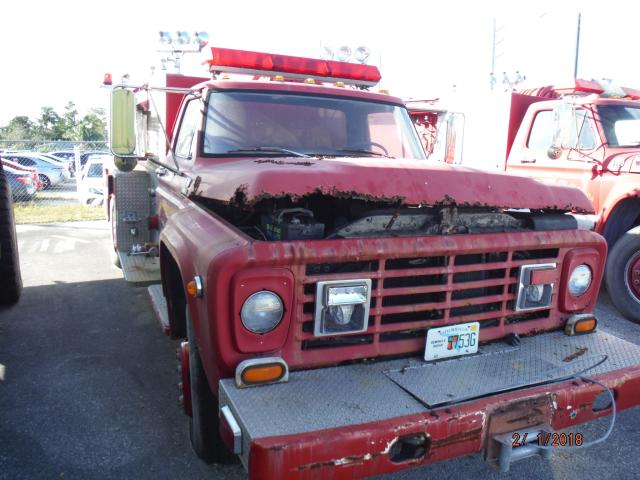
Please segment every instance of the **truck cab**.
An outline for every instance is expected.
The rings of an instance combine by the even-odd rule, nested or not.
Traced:
[[[640,105],[638,92],[630,89],[621,89],[617,92],[608,92],[596,83],[578,81],[574,90],[566,91],[561,89],[547,90],[557,96],[564,95],[562,99],[536,101],[531,105],[522,119],[505,164],[507,171],[532,177],[544,181],[576,186],[585,192],[594,206],[597,215],[590,221],[595,229],[606,238],[610,248],[608,272],[606,277],[608,289],[613,302],[626,317],[640,322],[640,207]]]
[[[606,285],[612,300],[620,312],[631,321],[640,322],[640,155],[640,92],[627,88],[616,88],[578,79],[572,87],[543,87],[497,96],[474,110],[472,106],[460,113],[453,112],[437,103],[431,106],[422,102],[407,102],[414,123],[418,126],[430,115],[438,114],[441,119],[444,111],[450,119],[447,123],[433,125],[442,146],[435,151],[456,151],[455,155],[433,155],[435,160],[483,168],[504,168],[507,172],[537,179],[546,183],[576,187],[583,191],[592,203],[596,214],[578,216],[580,224],[601,233],[606,239],[610,250],[606,277]],[[451,141],[456,133],[464,139],[457,143]],[[497,154],[490,157],[487,153],[487,145]],[[491,130],[486,130],[487,123],[494,126]]]
[[[594,213],[587,197],[575,187],[543,184],[528,178],[429,163],[402,100],[370,89],[381,79],[374,66],[211,47],[207,63],[213,78],[204,80],[167,75],[163,86],[113,86],[111,144],[119,169],[106,180],[115,251],[128,281],[155,282],[148,288],[166,334],[183,340],[178,352],[181,396],[195,453],[205,461],[224,462],[237,454],[252,478],[360,478],[482,451],[489,463],[505,470],[517,459],[549,451],[530,442],[515,452],[511,435],[530,433],[530,438],[606,415],[638,402],[640,350],[598,329],[594,308],[606,260],[606,243],[598,233],[579,228],[573,215]],[[586,368],[598,382],[571,382]],[[602,409],[591,407],[604,394],[611,400]]]

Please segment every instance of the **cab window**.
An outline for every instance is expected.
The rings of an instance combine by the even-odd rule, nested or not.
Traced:
[[[553,122],[553,113],[551,110],[539,111],[535,116],[527,144],[527,148],[535,150],[546,150],[552,145],[554,133]]]
[[[562,134],[558,137],[562,139],[562,148],[571,149],[590,150],[596,147],[596,138],[593,129],[589,120],[589,112],[584,109],[577,109],[571,117],[571,122],[564,125]],[[527,144],[528,149],[541,150],[546,150],[553,144],[555,131],[555,125],[552,110],[546,110],[536,113]]]
[[[193,145],[199,123],[201,117],[200,112],[200,104],[199,100],[195,99],[190,101],[186,106],[176,141],[175,154],[180,157],[189,159],[192,158],[193,150]]]

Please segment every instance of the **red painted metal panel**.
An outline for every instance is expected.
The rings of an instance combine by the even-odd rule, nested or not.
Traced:
[[[416,160],[357,158],[318,159],[312,158],[282,160],[276,163],[266,159],[242,159],[220,160],[200,158],[198,162],[201,196],[227,202],[241,198],[242,203],[250,205],[265,198],[290,196],[294,200],[315,193],[321,193],[326,195],[363,198],[375,201],[400,201],[408,205],[435,205],[484,206],[506,208],[556,209],[590,213],[594,209],[584,193],[572,187],[542,184],[530,178],[507,175],[499,172],[492,173]]]
[[[531,95],[527,95],[516,93],[512,93],[511,100],[511,105],[508,130],[507,135],[507,142],[506,155],[503,160],[506,162],[520,127],[530,105],[537,102],[548,100],[547,98]]]
[[[489,434],[490,419],[499,410],[521,412],[524,419],[532,413],[525,405],[537,399],[550,396],[553,400],[549,408],[551,427],[556,430],[572,427],[611,414],[611,409],[595,412],[591,407],[597,395],[602,391],[601,387],[585,380],[576,380],[548,386],[537,387],[489,397],[462,405],[373,423],[284,436],[258,439],[251,443],[248,468],[250,479],[354,479],[402,470],[477,452],[486,447]],[[604,374],[594,378],[615,390],[618,411],[636,405],[640,396],[640,368],[634,367]],[[425,432],[431,442],[427,454],[421,459],[394,464],[389,457],[390,445],[400,436]]]

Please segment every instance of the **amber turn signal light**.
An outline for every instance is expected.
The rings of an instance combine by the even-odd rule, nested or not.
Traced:
[[[597,318],[592,314],[577,314],[571,316],[567,321],[565,328],[565,334],[572,336],[590,333],[596,330],[597,326]]]
[[[265,383],[279,380],[283,376],[285,371],[283,366],[280,364],[275,364],[273,365],[260,365],[247,368],[242,374],[242,379],[244,383],[248,384]]]
[[[200,276],[195,276],[194,279],[187,283],[186,288],[187,294],[192,297],[197,298],[201,298],[203,294],[203,287],[202,280]]]
[[[288,380],[288,368],[284,360],[278,357],[273,357],[269,358],[253,359],[242,361],[236,369],[236,383],[238,387],[246,387],[250,386],[270,383],[283,382]]]

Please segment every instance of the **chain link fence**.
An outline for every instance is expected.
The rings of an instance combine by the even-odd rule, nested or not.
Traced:
[[[0,157],[12,191],[16,223],[44,223],[104,219],[102,207],[104,184],[102,173],[103,162],[109,161],[110,157],[106,142],[38,141],[24,140],[0,141]]]

